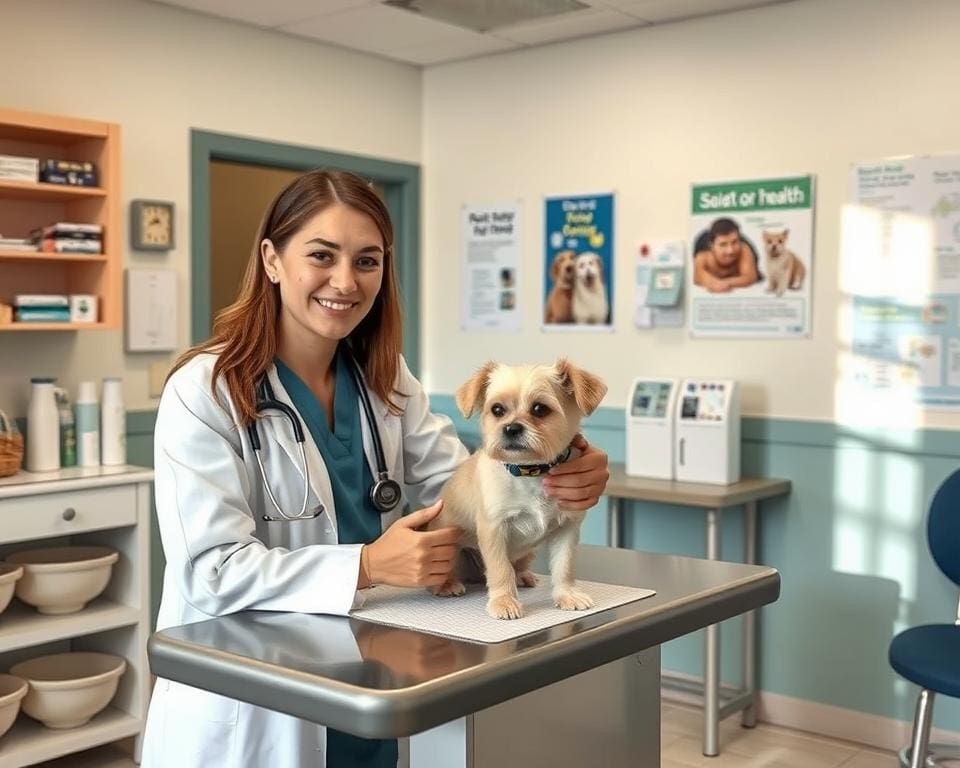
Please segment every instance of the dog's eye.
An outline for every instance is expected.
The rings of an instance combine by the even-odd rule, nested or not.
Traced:
[[[499,418],[505,415],[506,411],[505,407],[499,403],[495,403],[491,408],[491,412],[495,417]]]
[[[532,405],[531,411],[532,415],[537,418],[543,418],[551,413],[551,409],[543,403],[537,402]]]

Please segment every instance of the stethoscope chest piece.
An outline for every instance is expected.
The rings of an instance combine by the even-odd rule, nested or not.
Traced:
[[[374,507],[383,514],[391,512],[399,503],[402,495],[400,485],[395,481],[386,476],[386,473],[381,473],[380,479],[378,479],[370,489],[369,494],[369,498]]]

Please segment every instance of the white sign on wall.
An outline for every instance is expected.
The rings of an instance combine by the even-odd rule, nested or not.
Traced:
[[[884,159],[851,167],[851,204],[844,213],[841,253],[841,289],[851,297],[851,365],[845,376],[847,383],[874,394],[901,392],[910,401],[930,407],[960,409],[960,156],[952,155]]]
[[[462,328],[466,331],[520,331],[520,316],[519,268],[520,260],[520,205],[516,202],[490,205],[464,205],[462,209]]]
[[[172,269],[147,269],[127,268],[126,273],[126,320],[125,324],[126,348],[128,352],[171,351],[177,349],[176,331],[177,327],[177,272]]]

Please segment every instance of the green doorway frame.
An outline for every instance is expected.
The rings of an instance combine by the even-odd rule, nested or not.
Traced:
[[[420,243],[420,167],[416,165],[363,156],[345,154],[314,148],[191,129],[191,339],[194,344],[209,338],[212,324],[210,304],[210,188],[209,165],[212,159],[304,171],[322,167],[330,167],[350,171],[380,184],[398,235],[396,244],[398,275],[404,306],[404,354],[411,371],[418,376],[420,372],[419,248]]]

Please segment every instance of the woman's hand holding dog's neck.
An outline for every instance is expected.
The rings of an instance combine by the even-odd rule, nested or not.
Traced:
[[[443,502],[439,501],[431,506],[412,513],[393,523],[378,539],[362,548],[360,573],[358,579],[358,590],[377,584],[384,584],[402,587],[439,587],[446,581],[453,567],[457,552],[457,543],[463,533],[459,528],[448,527],[427,531],[417,530],[435,518],[442,509]]]

